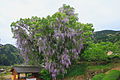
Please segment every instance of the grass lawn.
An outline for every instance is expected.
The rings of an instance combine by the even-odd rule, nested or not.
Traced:
[[[69,69],[67,74],[65,74],[65,79],[63,80],[81,80],[79,79],[83,80],[85,80],[83,78],[91,77],[95,74],[97,74],[103,72],[103,73],[108,71],[109,70],[115,67],[120,66],[120,62],[115,63],[113,62],[109,63],[102,65],[104,64],[94,65],[89,63],[91,62],[87,62],[87,63],[86,65],[86,61],[85,63],[78,64],[73,66]],[[86,80],[88,80],[87,78]],[[82,79],[81,78],[82,76]]]

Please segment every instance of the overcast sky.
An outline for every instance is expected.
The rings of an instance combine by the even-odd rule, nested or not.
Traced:
[[[13,36],[11,32],[10,25],[13,21],[16,21],[20,19],[21,18],[27,18],[32,16],[45,17],[48,15],[51,15],[58,11],[58,8],[65,4],[69,5],[75,8],[76,13],[80,14],[79,15],[79,21],[83,23],[92,23],[94,25],[95,31],[104,30],[120,30],[120,0],[0,0],[0,40],[1,38],[0,43],[5,44],[10,43],[15,45],[16,43],[16,41],[11,37]]]

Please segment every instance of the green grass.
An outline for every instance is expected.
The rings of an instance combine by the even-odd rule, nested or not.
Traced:
[[[103,65],[103,64],[96,65],[98,64],[94,65],[96,64],[91,64],[91,62],[84,62],[82,63],[71,66],[72,67],[68,69],[67,74],[66,73],[64,77],[67,78],[69,79],[67,80],[74,79],[74,77],[79,76],[81,75],[86,76],[86,73],[93,72],[101,72],[101,70],[104,70],[102,72],[105,72],[117,66],[120,66],[120,63],[115,63],[113,62],[106,64]]]
[[[96,75],[90,80],[102,80],[105,74],[101,73]]]
[[[66,75],[64,76],[67,77],[71,77],[85,74],[87,67],[87,65],[85,64],[76,64],[78,65],[74,65],[68,70]]]
[[[108,74],[105,74],[101,73],[96,75],[91,79],[94,80],[118,80],[120,77],[120,71],[116,70],[110,70]]]
[[[106,65],[96,65],[88,66],[87,69],[90,70],[94,70],[92,71],[96,70],[107,69],[113,68],[112,67],[112,65],[108,64]]]
[[[75,77],[76,76],[85,74],[85,72],[87,68],[86,69],[87,65],[85,64],[75,64],[77,65],[73,65],[67,70],[67,74],[64,75],[60,74],[56,77],[59,79],[63,79],[61,78],[68,77],[66,78],[71,77]],[[70,79],[68,80],[76,80],[72,78]]]
[[[99,65],[89,65],[87,68],[87,70],[91,70],[94,71],[104,69],[110,69],[117,66],[120,66],[120,62],[116,63],[112,62],[113,63],[109,63],[105,65],[106,64],[102,65],[103,64]]]
[[[110,70],[112,71],[108,71],[110,72],[104,76],[102,80],[118,80],[120,77],[120,71],[116,70]]]
[[[10,75],[11,73],[10,72],[11,66],[0,66],[0,69],[5,69],[6,73],[0,73],[0,75],[1,77],[6,75]]]
[[[10,72],[5,72],[7,73],[0,73],[0,76],[12,75],[11,74]]]
[[[10,69],[12,67],[10,66],[0,66],[0,70],[2,68],[6,69]]]
[[[0,76],[0,80],[7,80],[2,76]]]

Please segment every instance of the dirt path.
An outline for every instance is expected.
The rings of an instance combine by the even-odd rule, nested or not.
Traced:
[[[113,68],[106,72],[105,74],[109,73],[110,70],[119,70],[120,72],[120,66],[117,66]]]
[[[120,66],[116,67],[111,69],[112,70],[119,70],[120,72]]]

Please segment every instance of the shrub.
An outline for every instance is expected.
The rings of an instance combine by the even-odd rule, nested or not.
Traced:
[[[67,72],[67,74],[65,74],[65,77],[71,77],[85,74],[86,69],[87,65],[85,64],[77,64],[72,66],[71,66]]]
[[[120,58],[120,54],[113,54],[115,55],[111,55],[110,54],[109,59],[114,60],[112,59],[116,60],[114,59],[118,60],[117,59],[119,60]]]
[[[102,78],[103,78],[105,74],[101,73],[96,75],[91,79],[94,80],[102,80]]]
[[[82,55],[82,58],[89,61],[102,61],[100,60],[105,61],[109,61],[110,59],[115,57],[115,56],[119,57],[119,53],[117,54],[116,54],[118,51],[118,49],[116,49],[118,46],[110,42],[103,42],[99,43],[95,43],[97,44],[93,43],[89,44]],[[107,51],[108,52],[111,51],[114,53],[111,55],[107,55]]]
[[[88,47],[87,47],[82,55],[82,56],[85,60],[92,61],[96,61],[107,60],[107,57],[106,50],[102,48],[105,47],[100,43],[94,44],[93,42],[91,45],[90,43]]]
[[[51,80],[51,77],[49,71],[45,69],[42,69],[40,72],[41,75],[38,77],[44,80]]]
[[[102,80],[118,80],[120,76],[120,71],[116,70],[111,70],[108,74],[104,76]]]

